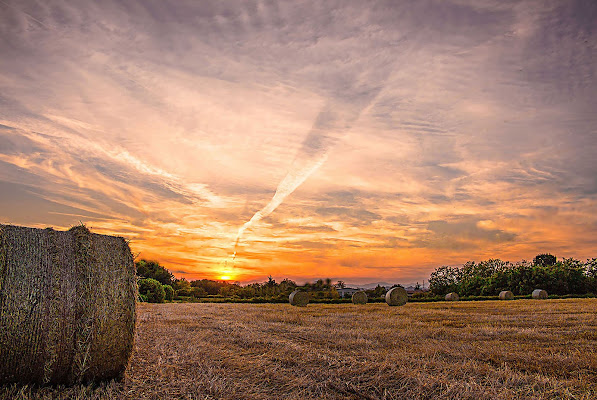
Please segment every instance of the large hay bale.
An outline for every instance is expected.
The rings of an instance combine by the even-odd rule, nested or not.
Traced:
[[[456,292],[452,292],[445,295],[445,301],[459,301],[459,296]]]
[[[405,304],[408,300],[408,295],[405,289],[401,287],[394,287],[387,292],[385,297],[386,303],[390,306],[401,306]]]
[[[514,297],[513,293],[510,291],[501,291],[499,294],[499,299],[502,300],[512,300]]]
[[[82,382],[93,382],[122,377],[133,348],[137,286],[133,258],[127,243],[123,238],[93,234],[82,225],[65,232],[59,231],[0,225],[0,383],[16,382],[46,384],[72,384]]]
[[[535,289],[532,293],[532,298],[535,299],[546,299],[548,298],[548,294],[545,290],[539,289]]]
[[[290,294],[289,299],[290,304],[294,306],[298,306],[302,307],[306,306],[309,302],[309,295],[307,292],[299,290],[295,290]]]
[[[359,291],[353,294],[351,299],[353,304],[365,304],[368,302],[368,298],[367,294],[363,291]]]

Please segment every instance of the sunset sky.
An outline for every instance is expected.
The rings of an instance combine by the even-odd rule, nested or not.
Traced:
[[[93,232],[125,236],[140,258],[157,259],[177,276],[189,279],[230,277],[241,282],[288,278],[301,282],[328,277],[349,282],[422,282],[435,267],[494,258],[516,261],[544,252],[583,259],[597,255],[597,2],[472,0],[436,1],[202,1],[158,0],[44,1],[0,0],[0,223],[66,229],[83,221]]]

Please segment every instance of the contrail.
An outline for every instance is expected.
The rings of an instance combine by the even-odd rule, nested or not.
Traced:
[[[391,71],[391,62],[372,69],[370,64],[366,71],[353,77],[349,72],[350,78],[346,80],[346,85],[333,91],[331,98],[318,115],[313,126],[298,151],[288,173],[279,184],[273,197],[268,204],[254,214],[251,219],[240,227],[234,243],[233,264],[236,257],[239,242],[244,232],[257,222],[268,216],[311,175],[326,161],[330,149],[342,138],[364,111],[372,105],[384,86]]]
[[[327,160],[329,150],[346,132],[366,107],[338,102],[329,102],[318,115],[312,128],[303,143],[290,167],[289,171],[279,184],[273,197],[268,204],[254,214],[250,220],[240,227],[235,240],[232,262],[234,263],[237,253],[238,244],[244,232],[257,222],[268,216],[292,193]],[[380,91],[377,89],[368,94],[367,106]]]
[[[235,242],[232,260],[234,262],[237,252],[237,248],[239,241],[245,230],[249,228],[255,223],[268,216],[297,188],[314,172],[327,160],[327,153],[313,160],[302,168],[292,169],[283,179],[278,186],[273,197],[267,205],[262,209],[256,212],[249,221],[247,221],[239,230]]]

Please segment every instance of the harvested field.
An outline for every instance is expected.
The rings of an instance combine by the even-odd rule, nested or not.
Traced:
[[[597,399],[597,299],[566,299],[537,302],[531,300],[467,302],[409,303],[402,307],[389,307],[385,304],[351,305],[310,305],[304,309],[285,304],[191,304],[139,305],[137,341],[131,364],[124,381],[96,387],[50,388],[38,389],[13,385],[0,388],[1,398],[103,398],[260,399],[388,399],[417,398],[504,399],[521,398],[544,399]]]

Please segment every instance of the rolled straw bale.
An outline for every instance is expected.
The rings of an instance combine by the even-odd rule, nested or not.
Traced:
[[[302,307],[306,306],[309,302],[309,295],[307,292],[299,290],[295,290],[290,294],[289,299],[290,304],[294,306],[298,306]]]
[[[93,382],[122,377],[133,348],[137,286],[133,258],[127,243],[123,238],[92,234],[85,226],[78,226],[65,232],[4,225],[0,225],[0,383],[16,382],[46,384],[72,384],[82,382]]]
[[[446,294],[445,299],[445,301],[459,301],[459,296],[457,293],[453,292]]]
[[[535,289],[532,293],[532,298],[535,299],[546,299],[548,298],[548,294],[545,290],[539,289]]]
[[[355,304],[365,304],[368,302],[368,298],[367,294],[363,291],[358,291],[352,295],[352,303]]]
[[[408,301],[408,297],[407,293],[405,289],[401,287],[394,287],[387,292],[385,297],[386,303],[390,306],[400,306],[404,305]]]
[[[501,291],[499,294],[499,299],[502,300],[512,300],[514,297],[513,293],[510,291]]]

